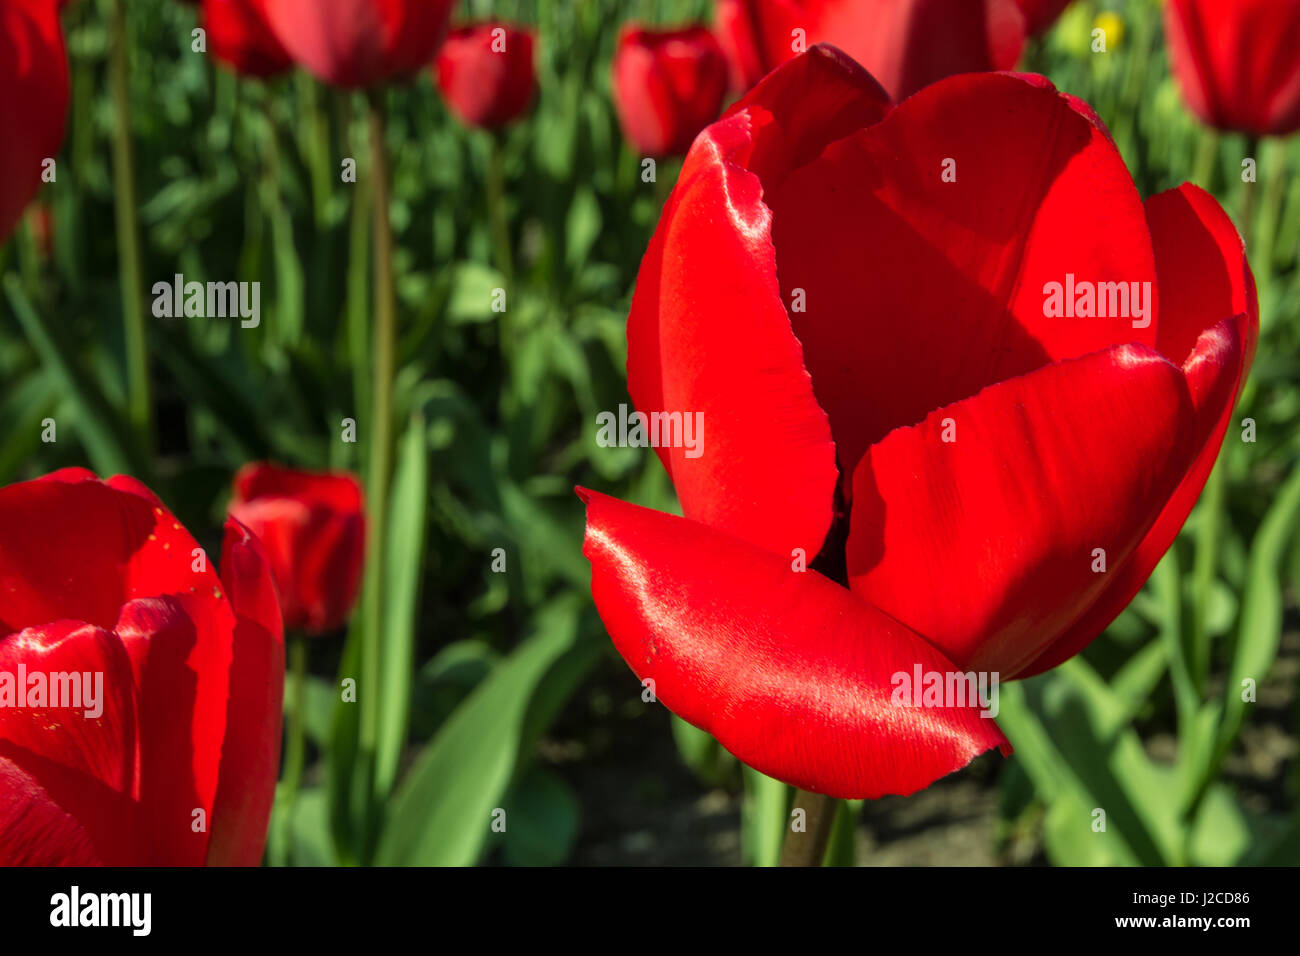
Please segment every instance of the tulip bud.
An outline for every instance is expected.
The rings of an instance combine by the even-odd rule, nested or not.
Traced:
[[[521,116],[529,107],[535,95],[534,51],[535,39],[532,30],[498,23],[484,23],[459,27],[451,32],[438,54],[434,66],[435,80],[451,110],[466,124],[490,129],[502,126]]]
[[[229,508],[230,514],[252,530],[265,547],[278,589],[286,629],[316,635],[343,627],[355,602],[360,582],[365,535],[364,504],[361,485],[348,473],[323,473],[293,470],[266,463],[255,463],[243,467],[234,479],[235,496]]]
[[[1242,0],[1232,3],[1202,0],[1171,0],[1165,6],[1165,23],[1173,71],[1190,110],[1206,123],[1226,131],[1237,131],[1253,135],[1287,135],[1300,129],[1300,5],[1292,0]]]
[[[723,52],[714,36],[703,26],[661,31],[630,26],[621,33],[613,61],[613,92],[615,106],[624,135],[634,147],[651,156],[684,154],[698,133],[718,116],[727,88],[727,67]]]

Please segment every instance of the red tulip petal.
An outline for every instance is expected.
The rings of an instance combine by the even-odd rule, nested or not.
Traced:
[[[134,778],[134,714],[131,668],[120,643],[111,633],[81,622],[65,620],[27,629],[0,639],[0,711],[0,739],[92,777],[112,788],[129,792]],[[46,707],[28,707],[23,696],[5,703],[4,686],[11,680],[16,682],[21,666],[29,678],[39,674],[48,688]],[[55,701],[54,674],[68,675],[72,684],[63,690],[79,698],[84,707]],[[100,675],[87,686],[82,682],[86,674]],[[101,711],[95,716],[86,715],[93,708]],[[24,688],[14,687],[12,691],[22,695]],[[95,708],[91,700],[100,694]],[[51,734],[51,725],[59,729]]]
[[[85,831],[74,817],[57,804],[37,781],[16,764],[0,754],[0,793],[4,793],[4,800],[0,801],[0,866],[96,866],[105,862],[97,853]]]
[[[50,849],[56,856],[68,851],[77,860],[87,851],[102,861],[122,866],[141,861],[135,855],[134,793],[137,726],[132,668],[119,639],[107,631],[79,622],[66,620],[30,628],[0,639],[0,680],[14,684],[7,690],[0,685],[0,764],[26,777],[15,794],[3,789],[5,800],[30,801],[33,828],[51,828],[52,839],[71,838],[72,844]],[[20,676],[25,674],[28,688],[34,675],[43,675],[46,706],[30,706],[28,697],[8,699],[7,693],[21,694]],[[66,814],[76,821],[74,832],[62,818]],[[0,860],[7,854],[0,846]]]
[[[638,410],[649,415],[675,412],[703,423],[696,457],[687,457],[688,447],[657,447],[687,516],[761,546],[787,554],[796,546],[815,556],[830,526],[836,472],[829,426],[817,402],[777,286],[775,259],[770,241],[770,214],[762,202],[759,178],[729,160],[730,152],[749,145],[749,122],[743,113],[713,125],[696,141],[643,260],[628,322],[628,387]]]
[[[776,175],[812,144],[822,144],[882,115],[890,106],[873,80],[835,51],[820,48],[778,70],[743,101],[738,111],[707,129],[690,152],[642,263],[628,323],[628,389],[641,412],[697,412],[703,416],[702,455],[688,458],[685,447],[656,449],[671,476],[686,516],[783,555],[802,547],[810,558],[818,552],[831,522],[837,473],[826,415],[816,403],[777,283],[770,234],[770,214],[761,197],[765,186],[748,166]]]
[[[0,489],[0,623],[7,633],[64,619],[81,620],[111,631],[126,593],[134,559],[152,532],[156,520],[149,503],[133,495],[122,494],[71,469],[46,479],[13,484]]]
[[[1194,462],[1138,549],[1123,565],[1112,570],[1106,591],[1084,616],[1021,673],[1027,677],[1053,667],[1082,650],[1115,619],[1130,602],[1176,538],[1210,474],[1231,421],[1233,407],[1248,374],[1258,335],[1258,308],[1254,282],[1235,228],[1213,199],[1197,187],[1186,185],[1150,198],[1146,203],[1161,284],[1162,315],[1158,345],[1167,358],[1185,357],[1184,368],[1196,406],[1197,450]],[[1216,317],[1235,312],[1240,313],[1216,323]]]
[[[980,73],[946,79],[908,99],[881,122],[827,148],[820,158],[798,169],[770,197],[782,293],[805,290],[807,311],[792,314],[818,399],[829,415],[846,481],[866,449],[896,427],[917,423],[935,408],[969,397],[987,385],[1121,342],[1155,343],[1157,286],[1154,259],[1140,200],[1122,159],[1101,127],[1042,79]],[[1046,317],[1047,283],[1067,284],[1068,276],[1087,282],[1149,283],[1146,328],[1135,328],[1130,317]],[[951,159],[956,180],[944,182],[945,163]]]
[[[1096,601],[1110,581],[1109,574],[1093,573],[1094,549],[1104,549],[1107,569],[1119,568],[1138,546],[1192,460],[1196,441],[1193,401],[1181,370],[1149,348],[1130,344],[1060,363],[985,389],[976,396],[932,413],[920,425],[897,429],[869,450],[857,469],[847,557],[853,591],[935,643],[958,664],[1013,676]]]
[[[257,865],[264,847],[280,760],[282,702],[284,682],[284,653],[280,616],[269,564],[257,538],[232,518],[227,521],[221,568],[227,594],[237,617],[226,718],[226,733],[220,767],[220,780],[213,809],[207,865]]]
[[[152,865],[201,865],[205,859],[226,723],[235,621],[227,603],[192,593],[133,601],[123,606],[116,630],[132,662],[138,690],[140,753],[138,799],[148,827],[142,851]],[[197,810],[202,810],[205,827],[196,832]]]
[[[894,106],[888,94],[868,72],[836,47],[822,44],[765,77],[757,86],[728,109],[726,117],[744,111],[751,119],[751,147],[737,150],[734,160],[759,176],[765,193],[772,193],[790,171],[817,158],[828,144],[879,122]]]
[[[1159,351],[1176,364],[1186,360],[1202,334],[1227,317],[1242,315],[1253,317],[1241,326],[1248,356],[1253,357],[1258,331],[1258,304],[1255,284],[1245,253],[1243,240],[1229,217],[1211,195],[1195,185],[1187,184],[1150,197],[1144,205],[1159,277],[1161,316],[1156,344]]]
[[[24,208],[41,186],[44,160],[56,158],[63,140],[68,101],[68,69],[56,4],[42,0],[0,0],[0,90],[0,140],[5,144],[0,150],[0,245],[10,236]]]
[[[588,523],[584,552],[592,564],[594,601],[620,654],[670,710],[713,735],[738,758],[761,772],[811,790],[849,799],[915,792],[993,747],[1010,748],[992,720],[980,716],[978,707],[915,708],[893,704],[894,674],[953,673],[956,668],[929,644],[814,571],[794,573],[786,560],[691,521],[631,505],[596,493],[578,490],[587,504]]]

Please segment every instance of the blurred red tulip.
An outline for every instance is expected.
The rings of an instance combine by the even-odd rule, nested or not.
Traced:
[[[62,143],[68,103],[68,69],[57,7],[49,0],[0,0],[0,131],[0,244],[10,236],[24,208],[41,187],[45,159],[54,159]]]
[[[1049,29],[1073,0],[1016,0],[1025,17],[1027,34],[1032,36],[1042,33]]]
[[[625,137],[634,147],[650,157],[684,154],[697,134],[718,116],[727,90],[727,63],[717,40],[707,28],[700,26],[658,31],[629,25],[620,33],[611,69],[614,105]]]
[[[536,90],[534,66],[534,33],[529,29],[500,23],[491,22],[464,26],[451,31],[438,54],[434,66],[435,79],[451,110],[466,124],[490,129],[499,127],[521,116],[530,106]]]
[[[267,463],[255,463],[244,466],[234,478],[234,496],[228,511],[260,537],[274,572],[286,629],[316,635],[338,629],[344,625],[356,600],[362,569],[366,527],[363,494],[359,482],[349,473],[322,473],[289,469]]]
[[[326,82],[340,87],[367,87],[405,78],[427,67],[445,34],[454,0],[259,0],[273,31],[295,60]]]
[[[1300,3],[1295,0],[1169,0],[1165,9],[1165,22],[1173,70],[1190,109],[1203,121],[1220,129],[1256,135],[1287,135],[1300,129]]]
[[[266,78],[286,71],[293,66],[293,59],[272,32],[261,11],[259,0],[202,0],[202,22],[207,33],[211,55],[243,75]]]
[[[746,90],[772,69],[816,43],[827,42],[839,47],[867,69],[895,99],[901,99],[941,77],[966,72],[1012,69],[1019,57],[1025,41],[1025,18],[1015,0],[718,0],[716,18],[718,34],[731,64],[734,88]]]
[[[196,542],[149,490],[129,476],[101,480],[79,468],[0,488],[0,623],[0,699],[0,865],[257,865],[264,846],[279,761],[284,662],[281,623],[268,563],[257,540],[234,520],[227,522],[219,577]]]
[[[595,603],[621,655],[664,704],[764,774],[841,798],[912,792],[1003,741],[992,722],[963,707],[899,708],[891,674],[981,672],[1010,679],[1040,672],[1079,652],[1127,605],[1175,538],[1212,468],[1255,349],[1259,306],[1239,235],[1213,197],[1190,185],[1142,200],[1118,151],[1092,109],[1039,77],[978,72],[940,80],[895,107],[870,75],[829,45],[780,66],[694,142],[640,267],[628,322],[628,390],[642,415],[699,416],[702,445],[662,441],[657,449],[683,507],[680,519],[585,492]],[[1052,304],[1056,286],[1077,278],[1110,296],[1072,318]]]

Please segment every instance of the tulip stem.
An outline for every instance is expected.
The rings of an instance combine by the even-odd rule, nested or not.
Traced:
[[[820,866],[824,860],[830,837],[837,814],[839,801],[832,797],[800,789],[796,792],[791,811],[791,829],[786,835],[780,862],[782,866]],[[795,816],[795,812],[802,809],[804,813],[801,821]],[[792,828],[802,823],[801,829]]]
[[[282,859],[290,859],[292,854],[292,816],[305,765],[305,696],[308,655],[308,640],[303,634],[294,634],[289,639],[290,700],[287,708],[286,745],[281,795],[281,811],[279,815]]]
[[[1253,248],[1248,250],[1257,270],[1271,277],[1275,271],[1273,260],[1277,246],[1277,237],[1285,203],[1285,187],[1288,182],[1288,167],[1289,151],[1283,142],[1274,139],[1268,145],[1270,152],[1269,160],[1258,173],[1265,179],[1262,186],[1264,192],[1257,225]],[[1287,263],[1277,263],[1278,270],[1286,268]]]
[[[1239,225],[1241,234],[1247,245],[1247,256],[1253,255],[1255,242],[1254,227],[1257,200],[1256,191],[1259,187],[1257,182],[1244,182],[1240,185],[1244,193],[1241,204]],[[1246,141],[1246,156],[1254,160],[1256,167],[1256,178],[1259,174],[1259,152],[1260,142],[1258,138],[1251,136]]]
[[[147,461],[152,444],[152,406],[149,387],[147,342],[144,322],[140,248],[129,93],[128,41],[125,0],[112,0],[112,38],[109,65],[109,79],[114,115],[112,148],[115,210],[120,285],[127,369],[128,417],[138,449]]]
[[[1217,131],[1208,128],[1201,131],[1193,172],[1193,182],[1208,192],[1213,190],[1215,169],[1217,164],[1219,147],[1219,135]]]
[[[374,237],[374,310],[372,372],[371,432],[369,444],[368,503],[370,522],[366,560],[367,590],[361,661],[361,690],[360,751],[369,770],[373,773],[378,737],[382,651],[383,602],[381,592],[385,577],[387,497],[392,454],[393,396],[396,343],[396,306],[394,286],[393,237],[389,215],[391,183],[387,157],[383,89],[368,91],[373,193]]]
[[[503,151],[500,132],[492,131],[489,135],[490,156],[486,184],[497,270],[501,272],[507,286],[513,281],[513,256],[509,228],[505,185]]]

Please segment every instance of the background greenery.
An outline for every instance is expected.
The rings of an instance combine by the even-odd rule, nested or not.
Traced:
[[[556,863],[570,860],[624,794],[652,804],[669,790],[725,794],[743,860],[773,863],[786,825],[789,789],[739,766],[708,737],[640,700],[641,686],[617,658],[591,605],[578,483],[662,510],[676,510],[670,485],[651,452],[595,447],[595,413],[626,401],[624,326],[633,278],[677,163],[660,163],[658,184],[640,182],[640,159],[622,142],[609,101],[608,66],[618,25],[630,16],[664,24],[712,17],[706,0],[631,4],[600,0],[494,0],[457,11],[538,24],[540,101],[531,117],[497,137],[457,125],[425,75],[387,93],[399,317],[396,467],[386,548],[383,701],[374,751],[359,747],[356,707],[339,703],[338,678],[358,673],[358,632],[313,642],[302,714],[310,744],[300,787],[283,786],[267,855],[271,863]],[[142,477],[202,540],[216,541],[233,471],[249,459],[362,471],[364,446],[340,441],[341,419],[367,420],[371,234],[363,101],[296,73],[267,84],[240,79],[189,50],[195,11],[172,0],[132,0],[128,8],[129,82],[144,287],[182,272],[188,280],[261,280],[263,322],[249,331],[228,320],[146,318],[155,428],[142,430],[130,412],[116,225],[109,62],[112,2],[83,0],[65,14],[74,93],[58,182],[40,194],[54,222],[49,254],[29,222],[1,252],[0,481],[8,483],[72,464]],[[1000,795],[988,840],[1031,847],[1024,859],[1074,864],[1300,862],[1295,688],[1297,647],[1293,588],[1300,576],[1300,366],[1300,138],[1260,143],[1210,134],[1186,113],[1168,70],[1157,2],[1077,2],[1023,64],[1093,104],[1108,124],[1144,196],[1191,179],[1212,190],[1245,230],[1260,291],[1263,337],[1238,417],[1257,421],[1255,444],[1230,428],[1219,467],[1176,546],[1130,609],[1083,655],[1048,675],[1003,688],[1000,724],[1018,749],[1014,759],[983,758],[970,774]],[[828,860],[852,863],[859,849],[855,823],[872,808],[843,808]],[[499,184],[506,198],[509,258],[493,228],[490,199]],[[1245,732],[1271,726],[1274,755],[1260,768]],[[1238,688],[1246,676],[1260,683],[1260,704],[1242,704]],[[1240,161],[1258,158],[1259,184],[1241,184]],[[681,844],[680,862],[708,860],[692,837]],[[358,183],[339,183],[342,158],[358,159]],[[1090,51],[1094,25],[1108,28],[1108,53]],[[493,313],[491,289],[508,289],[508,311]],[[43,418],[57,419],[58,442],[40,441]],[[488,826],[497,807],[509,815],[504,835]],[[1107,831],[1093,832],[1093,808],[1106,809]],[[617,843],[613,859],[640,859],[633,846]],[[506,553],[506,573],[491,571],[495,548]]]

